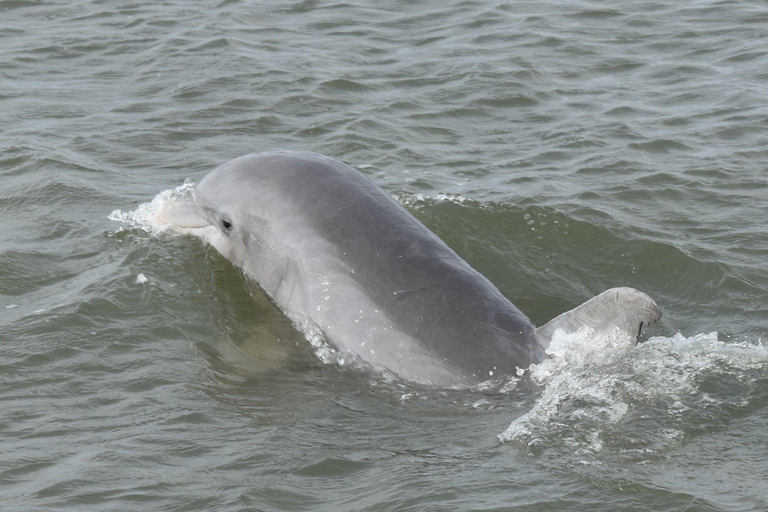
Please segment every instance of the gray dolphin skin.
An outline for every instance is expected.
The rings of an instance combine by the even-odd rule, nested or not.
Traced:
[[[591,332],[624,336],[628,343],[635,344],[641,327],[660,318],[660,310],[649,296],[630,288],[613,288],[538,328],[485,277],[474,269],[378,186],[354,169],[329,157],[307,152],[272,152],[240,157],[212,171],[195,188],[190,199],[169,203],[155,213],[159,220],[207,240],[250,279],[256,282],[297,326],[306,332],[320,332],[331,347],[353,354],[379,370],[388,371],[412,382],[441,387],[467,387],[507,376],[547,358],[546,349],[555,331],[570,333],[586,328]]]

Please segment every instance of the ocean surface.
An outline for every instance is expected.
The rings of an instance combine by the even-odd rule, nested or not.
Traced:
[[[687,511],[768,511],[768,3],[750,0],[509,2],[491,1],[224,1],[0,0],[0,508],[4,511]],[[613,286],[633,286],[655,298],[663,319],[645,331],[637,348],[601,346],[586,339],[562,339],[553,347],[553,358],[498,387],[464,390],[423,388],[376,372],[313,344],[240,271],[199,239],[148,228],[141,218],[158,194],[198,180],[220,164],[243,154],[277,149],[318,151],[355,167],[381,186],[494,283],[538,325]]]

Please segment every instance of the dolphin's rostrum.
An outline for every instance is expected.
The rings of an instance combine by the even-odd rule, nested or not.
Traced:
[[[375,367],[388,370],[410,381],[443,387],[463,387],[510,375],[548,357],[545,351],[555,331],[574,332],[586,327],[591,332],[612,332],[635,344],[641,327],[660,318],[660,310],[648,295],[630,288],[613,288],[538,328],[492,284],[379,187],[357,171],[334,159],[308,152],[274,152],[240,157],[214,170],[196,186],[191,199],[168,204],[157,213],[159,220],[203,237],[261,287],[288,316],[302,327],[321,330],[329,344],[342,351],[350,352]]]

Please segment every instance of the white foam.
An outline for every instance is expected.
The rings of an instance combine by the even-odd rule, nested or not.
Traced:
[[[420,206],[424,203],[429,203],[450,202],[463,205],[469,202],[474,202],[469,198],[456,194],[442,193],[432,196],[419,193],[417,194],[399,194],[393,197],[403,206],[414,208]]]
[[[632,349],[632,344],[625,333],[618,330],[611,332],[601,332],[599,336],[586,326],[578,331],[570,334],[559,329],[554,332],[547,353],[551,358],[529,368],[530,376],[539,384],[543,384],[551,377],[561,374],[569,368],[573,368],[592,363],[599,363],[606,358],[614,357],[616,353]]]
[[[687,338],[679,334],[671,337],[655,337],[636,347],[627,346],[622,340],[596,339],[587,330],[571,335],[556,334],[548,351],[553,358],[529,368],[530,377],[544,389],[532,409],[516,419],[498,437],[501,442],[516,442],[529,449],[542,449],[556,445],[578,456],[594,454],[603,450],[607,439],[615,438],[625,422],[639,409],[644,414],[658,415],[657,430],[651,435],[653,441],[638,441],[635,451],[649,453],[661,447],[681,442],[687,415],[701,407],[699,402],[709,400],[714,408],[723,407],[730,397],[710,395],[701,389],[702,383],[715,374],[738,380],[749,370],[768,371],[768,348],[761,342],[726,343],[718,340],[717,332],[700,334]]]
[[[149,202],[140,204],[135,210],[124,212],[121,210],[114,210],[108,217],[109,219],[127,224],[132,228],[143,230],[154,235],[167,231],[180,232],[171,225],[164,223],[157,218],[155,214],[161,207],[168,203],[185,199],[190,197],[194,188],[194,183],[187,179],[183,184],[173,189],[166,190],[161,192]]]

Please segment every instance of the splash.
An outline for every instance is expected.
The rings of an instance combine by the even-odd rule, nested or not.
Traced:
[[[461,205],[472,204],[470,205],[481,206],[483,204],[458,194],[440,193],[433,196],[419,193],[415,194],[408,194],[402,193],[394,196],[395,200],[403,206],[407,208],[411,208],[418,209],[424,206],[442,202],[450,202]]]
[[[187,199],[191,197],[194,187],[194,183],[187,179],[183,184],[173,189],[166,190],[161,192],[149,202],[140,204],[135,210],[125,212],[121,210],[114,210],[108,217],[109,219],[127,224],[130,228],[143,230],[153,235],[168,231],[173,232],[177,231],[172,225],[164,223],[157,218],[156,214],[164,204],[176,201]]]
[[[760,342],[726,343],[718,340],[718,333],[701,334],[687,338],[679,334],[671,337],[655,337],[635,348],[614,346],[612,340],[596,340],[586,330],[572,335],[556,335],[549,350],[552,358],[528,369],[532,380],[543,387],[543,392],[530,411],[516,419],[498,437],[500,441],[517,443],[533,455],[550,449],[580,457],[596,455],[606,449],[639,462],[646,462],[702,431],[723,428],[730,417],[764,399],[765,392],[757,384],[768,375],[768,348]]]
[[[316,355],[324,364],[334,364],[338,366],[343,366],[349,362],[349,358],[345,358],[345,354],[342,353],[330,346],[324,334],[320,328],[307,319],[301,318],[291,318],[292,322],[297,329],[304,334],[305,338],[313,348]]]

